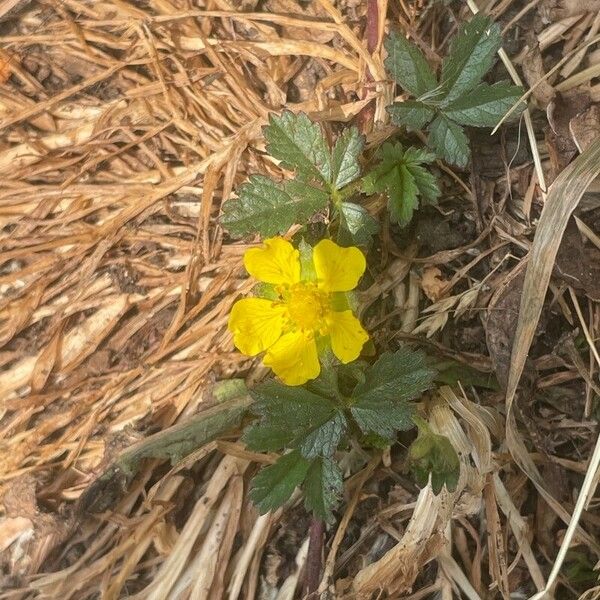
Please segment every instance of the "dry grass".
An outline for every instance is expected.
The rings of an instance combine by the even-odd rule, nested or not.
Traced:
[[[154,432],[185,421],[209,405],[211,383],[246,371],[253,365],[234,351],[225,325],[232,302],[249,288],[239,261],[247,245],[229,240],[216,222],[222,204],[250,172],[286,175],[265,153],[261,130],[270,112],[289,107],[324,123],[357,122],[372,147],[391,134],[385,111],[394,94],[383,68],[381,43],[387,25],[405,29],[436,63],[445,51],[450,11],[441,4],[272,0],[260,10],[256,2],[163,0],[0,0],[0,234],[0,460],[2,599],[141,599],[294,598],[301,594],[307,544],[297,504],[260,518],[246,498],[248,480],[260,460],[231,439],[202,447],[173,468],[156,459],[144,462],[135,478],[100,515],[81,511],[81,495],[124,449]],[[548,427],[568,430],[584,455],[562,456],[553,440],[541,445],[511,421],[509,447],[505,440],[503,396],[495,394],[480,402],[472,387],[460,394],[444,387],[425,404],[433,427],[448,436],[461,455],[461,479],[455,493],[416,492],[389,454],[374,457],[347,481],[340,521],[329,535],[320,590],[334,597],[367,598],[383,589],[392,597],[462,596],[472,599],[543,590],[564,531],[557,517],[568,522],[596,435],[592,420],[548,419]],[[377,342],[435,335],[467,313],[493,311],[500,292],[523,268],[535,229],[529,219],[545,198],[537,183],[552,174],[548,153],[530,128],[533,160],[496,178],[494,218],[484,221],[467,175],[448,173],[478,229],[473,241],[425,258],[398,251],[384,226],[380,275],[363,299],[373,305],[382,295],[392,298],[369,323]],[[593,101],[599,101],[597,38],[600,22],[592,8],[563,3],[561,17],[525,43],[520,23],[549,2],[491,1],[488,8],[521,43],[513,64],[523,66],[535,40],[548,62],[558,46],[566,53],[559,69],[525,73],[537,102],[537,92],[585,85]],[[593,344],[600,326],[598,304],[589,299],[571,309],[564,289],[550,288],[566,320],[584,329],[593,349],[580,371],[548,354],[537,359],[543,389],[558,390],[564,382],[583,382],[589,409],[600,369]],[[440,264],[452,273],[439,290],[441,298],[422,312],[420,268]],[[597,553],[598,517],[579,510],[577,539]],[[429,347],[486,371],[492,367],[488,356],[455,351],[434,340]],[[542,465],[568,486],[559,500],[526,468]],[[530,342],[519,340],[509,388],[514,393]],[[532,253],[549,278],[555,255]],[[526,455],[525,476],[507,450]],[[483,278],[476,272],[483,258],[494,266]],[[391,477],[393,491],[382,495],[378,483]],[[598,464],[588,472],[591,503]],[[385,328],[392,316],[400,320],[396,332]],[[251,382],[263,374],[253,366],[248,375]],[[526,323],[533,335],[539,314]],[[360,510],[374,497],[376,510]]]

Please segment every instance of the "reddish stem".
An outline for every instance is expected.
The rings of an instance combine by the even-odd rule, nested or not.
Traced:
[[[320,583],[321,573],[323,544],[324,522],[316,518],[312,518],[309,530],[309,544],[306,562],[304,593],[305,597],[315,593]]]
[[[366,27],[367,49],[372,54],[376,49],[378,39],[379,19],[378,0],[368,0],[367,9],[367,23]]]

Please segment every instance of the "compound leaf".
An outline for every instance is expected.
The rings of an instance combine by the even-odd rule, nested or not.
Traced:
[[[435,157],[427,151],[414,148],[403,149],[402,145],[398,143],[394,144],[387,143],[382,146],[379,152],[380,163],[363,179],[363,191],[368,194],[379,192],[385,193],[389,200],[388,205],[392,220],[404,227],[411,219],[414,211],[418,206],[418,196],[423,195],[427,201],[431,201],[437,197],[433,189],[434,182],[433,178],[423,177],[424,169],[419,170],[420,163],[428,163],[433,161]]]

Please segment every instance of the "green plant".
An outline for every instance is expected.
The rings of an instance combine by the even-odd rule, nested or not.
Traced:
[[[295,172],[295,178],[280,182],[262,175],[252,175],[238,190],[238,198],[224,203],[221,222],[233,237],[241,237],[258,234],[264,238],[285,233],[293,224],[307,224],[318,212],[328,215],[330,233],[338,242],[367,247],[378,228],[378,223],[359,202],[350,201],[360,191],[368,195],[383,192],[389,197],[389,210],[393,221],[406,226],[418,204],[418,195],[425,202],[434,203],[440,194],[435,178],[422,165],[431,163],[435,157],[431,153],[412,147],[405,148],[400,144],[384,144],[374,155],[378,162],[364,173],[360,160],[364,146],[364,140],[355,127],[347,128],[330,147],[319,126],[305,115],[284,111],[281,116],[272,115],[264,131],[267,152],[283,166]]]
[[[452,491],[457,487],[460,471],[460,462],[457,454],[448,438],[433,432],[427,422],[415,416],[414,421],[418,428],[418,436],[409,449],[409,466],[415,480],[420,486],[425,487],[430,480],[434,493],[439,493],[444,485]]]
[[[481,81],[492,66],[495,56],[501,45],[500,27],[489,18],[479,13],[461,27],[452,41],[448,54],[443,60],[439,79],[420,50],[399,33],[392,33],[384,44],[388,54],[384,64],[396,82],[415,99],[397,102],[387,108],[393,122],[410,130],[428,129],[428,144],[441,159],[460,167],[466,166],[470,156],[469,144],[463,126],[480,127],[494,127],[513,105],[517,104],[523,93],[522,88],[501,82],[490,85]],[[522,103],[512,115],[517,116],[524,107]]]
[[[435,155],[420,149],[410,147],[405,150],[399,142],[394,144],[386,143],[378,150],[376,155],[380,162],[362,179],[362,190],[369,195],[378,192],[384,193],[388,198],[388,207],[392,221],[397,222],[403,227],[411,221],[414,211],[418,206],[420,197],[422,202],[432,204],[436,202],[440,193],[435,177],[421,165],[429,164],[435,160]]]
[[[363,150],[364,139],[355,127],[348,128],[338,138],[333,146],[329,146],[318,124],[312,122],[306,115],[284,111],[281,116],[271,115],[269,123],[264,129],[268,153],[286,168],[295,171],[295,178],[281,182],[261,175],[254,175],[238,189],[239,199],[225,203],[221,222],[233,236],[241,237],[258,233],[264,237],[285,233],[293,224],[307,223],[315,213],[329,211],[342,236],[346,235],[347,241],[364,245],[377,230],[377,223],[360,205],[347,202],[346,198],[354,191],[352,184],[361,176],[360,156]]]
[[[251,497],[262,512],[279,507],[289,498],[296,487],[301,486],[305,496],[306,508],[322,519],[331,520],[334,506],[341,489],[342,473],[335,453],[347,447],[351,437],[364,441],[367,436],[388,445],[399,431],[413,428],[411,401],[431,387],[436,372],[429,367],[423,354],[405,347],[395,353],[385,353],[371,366],[338,367],[330,366],[317,379],[303,387],[289,387],[270,379],[250,392],[255,401],[253,409],[259,417],[244,433],[243,440],[250,449],[261,452],[285,452],[274,464],[262,469],[253,482]]]
[[[279,454],[252,479],[251,498],[262,513],[280,507],[300,488],[307,509],[319,518],[330,522],[343,486],[342,464],[348,464],[357,445],[370,449],[385,448],[394,442],[399,431],[418,426],[418,435],[408,451],[408,464],[416,482],[438,493],[443,488],[456,489],[461,463],[449,439],[434,432],[416,412],[413,402],[437,382],[455,383],[457,377],[493,388],[495,383],[462,365],[437,361],[407,347],[381,355],[370,365],[360,357],[366,347],[373,349],[353,293],[369,263],[361,248],[368,249],[379,224],[361,203],[361,195],[386,195],[390,219],[405,227],[420,205],[438,202],[440,187],[429,167],[437,156],[457,166],[466,166],[470,152],[463,126],[493,127],[519,99],[522,89],[503,83],[489,84],[482,82],[500,46],[500,29],[488,18],[478,14],[456,34],[438,78],[419,49],[399,34],[392,34],[385,44],[389,55],[385,63],[394,78],[413,99],[392,104],[388,109],[394,123],[417,130],[427,127],[432,152],[388,141],[364,158],[364,138],[355,127],[346,128],[331,145],[320,127],[305,115],[284,111],[280,116],[272,115],[264,131],[267,153],[295,176],[281,181],[255,174],[238,189],[238,197],[223,204],[222,224],[233,237],[260,235],[263,246],[247,250],[243,259],[247,270],[258,282],[253,297],[238,300],[232,308],[228,325],[238,349],[248,356],[262,356],[263,364],[271,368],[280,380],[270,379],[250,390],[255,418],[246,428],[242,439],[252,451]],[[316,218],[327,226],[321,240],[315,240],[306,226]],[[295,245],[281,236],[294,225],[301,225],[300,242]]]

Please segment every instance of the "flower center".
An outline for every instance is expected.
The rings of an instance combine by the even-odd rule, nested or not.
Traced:
[[[301,282],[290,287],[288,291],[286,301],[289,317],[295,327],[304,330],[317,330],[321,328],[323,318],[328,309],[328,294],[324,293],[318,289],[316,285],[312,283]]]

